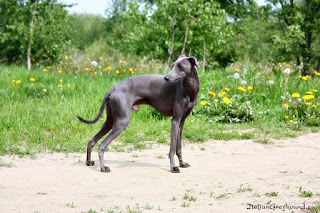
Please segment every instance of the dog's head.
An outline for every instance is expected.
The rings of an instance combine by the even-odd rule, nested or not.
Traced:
[[[196,67],[199,67],[196,58],[192,56],[191,57],[187,57],[183,55],[184,56],[180,56],[173,64],[173,66],[172,70],[163,78],[167,81],[172,82],[179,80],[179,79],[192,76],[197,71]]]

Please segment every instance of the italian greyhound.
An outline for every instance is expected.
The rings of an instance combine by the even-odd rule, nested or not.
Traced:
[[[101,170],[103,172],[111,172],[110,168],[104,165],[104,153],[108,145],[124,131],[128,127],[130,120],[130,110],[139,111],[139,105],[143,104],[151,106],[157,110],[163,115],[168,117],[172,117],[171,142],[169,154],[170,164],[170,169],[172,173],[180,173],[180,169],[176,166],[174,157],[176,153],[178,157],[180,167],[185,168],[191,166],[183,160],[181,150],[181,139],[184,123],[186,119],[193,109],[197,102],[197,97],[200,85],[197,71],[198,63],[195,57],[180,56],[173,64],[173,68],[166,76],[153,74],[136,76],[125,79],[113,86],[106,94],[102,103],[98,116],[92,120],[85,120],[77,115],[79,120],[87,124],[93,124],[99,120],[106,106],[107,118],[99,132],[88,141],[87,152],[86,166],[94,166],[94,161],[91,160],[91,155],[92,149],[97,142],[111,130],[110,134],[100,143],[98,151]]]

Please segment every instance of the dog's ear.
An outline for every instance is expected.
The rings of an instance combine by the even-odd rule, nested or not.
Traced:
[[[193,56],[189,57],[188,59],[191,64],[197,66],[195,67],[199,67],[197,60],[197,58]]]

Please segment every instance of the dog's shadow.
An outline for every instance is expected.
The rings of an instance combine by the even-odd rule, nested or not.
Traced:
[[[112,168],[126,168],[135,167],[139,168],[140,167],[145,168],[149,167],[150,168],[159,168],[166,171],[169,171],[169,169],[166,169],[162,166],[158,164],[149,163],[132,161],[127,160],[121,161],[123,160],[113,160],[109,161],[105,161],[105,165],[109,166],[111,169],[112,171]],[[79,161],[74,164],[78,166],[83,166],[91,169],[100,171],[100,165],[99,160],[95,160],[97,161],[94,161],[94,166],[86,166],[85,162],[83,161]]]

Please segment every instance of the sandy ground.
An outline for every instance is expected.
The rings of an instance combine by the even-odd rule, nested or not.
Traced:
[[[85,166],[85,153],[54,153],[38,154],[36,159],[7,156],[0,157],[1,162],[12,163],[13,167],[0,167],[0,212],[90,212],[139,212],[138,210],[145,212],[308,212],[304,210],[298,210],[294,208],[304,208],[320,205],[320,133],[313,133],[294,139],[275,141],[271,144],[261,144],[248,140],[210,141],[203,143],[184,143],[183,150],[184,158],[192,167],[181,170],[181,174],[173,174],[169,172],[168,145],[153,145],[152,149],[127,153],[120,153],[110,152],[106,153],[107,164],[111,169],[111,173],[100,173],[97,153],[92,154],[97,166],[91,167]],[[299,197],[299,189],[302,185],[302,191],[314,193],[312,197]],[[272,192],[276,192],[278,196],[271,196]],[[264,209],[266,208],[277,208],[276,210]]]

